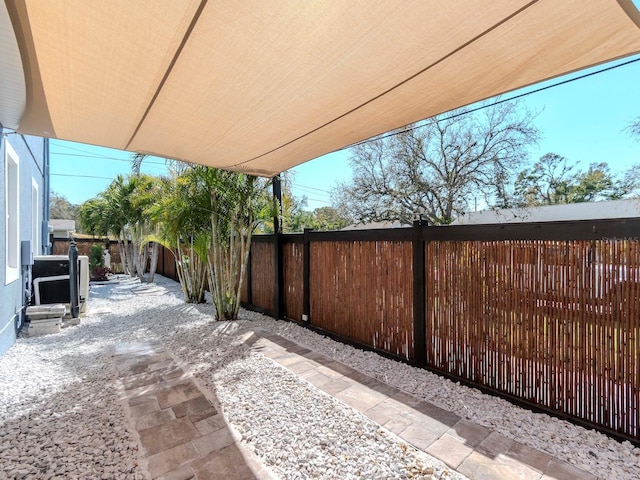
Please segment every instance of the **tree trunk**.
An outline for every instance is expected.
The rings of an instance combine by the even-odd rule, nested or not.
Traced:
[[[122,240],[118,240],[118,247],[120,255],[121,264],[123,273],[126,274],[128,273],[127,261],[126,256],[126,249],[124,244]]]
[[[154,282],[154,277],[156,272],[158,260],[158,252],[159,248],[158,243],[152,241],[151,258],[150,263],[149,280],[150,284]]]

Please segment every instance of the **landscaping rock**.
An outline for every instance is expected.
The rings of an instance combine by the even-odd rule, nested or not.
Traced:
[[[455,473],[424,453],[418,452],[353,410],[318,390],[248,347],[243,341],[247,332],[258,329],[273,332],[333,358],[353,368],[525,444],[551,454],[605,479],[640,479],[640,450],[628,442],[620,443],[604,435],[543,414],[535,413],[419,369],[338,343],[292,323],[272,319],[242,310],[240,322],[213,322],[213,305],[184,304],[179,284],[159,276],[154,288],[141,295],[139,281],[122,276],[117,283],[91,286],[92,293],[86,316],[78,327],[64,329],[56,335],[20,338],[0,359],[0,478],[109,478],[144,479],[148,475],[140,463],[136,437],[126,417],[116,386],[117,373],[111,356],[116,343],[157,342],[188,365],[201,383],[218,396],[224,415],[242,435],[243,441],[260,456],[261,461],[283,478],[426,478],[455,478]]]

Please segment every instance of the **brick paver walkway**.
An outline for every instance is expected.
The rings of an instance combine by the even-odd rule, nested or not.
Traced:
[[[211,392],[199,386],[191,375],[178,365],[177,361],[158,344],[124,344],[117,348],[114,357],[119,374],[126,408],[130,414],[131,421],[138,434],[141,447],[143,469],[147,468],[151,478],[164,480],[215,479],[235,480],[272,479],[270,475],[256,460],[253,454],[240,443],[238,437],[227,424],[220,410],[217,400]]]
[[[542,452],[515,441],[361,373],[339,362],[278,336],[258,333],[244,336],[248,345],[306,380],[318,388],[357,410],[414,446],[441,460],[452,468],[473,480],[552,480],[596,480],[595,476]],[[245,479],[272,479],[271,475],[239,441],[225,421],[214,394],[200,387],[192,377],[180,367],[172,356],[156,344],[121,345],[114,357],[121,379],[124,397],[140,442],[151,477],[167,480],[210,479],[240,480]]]

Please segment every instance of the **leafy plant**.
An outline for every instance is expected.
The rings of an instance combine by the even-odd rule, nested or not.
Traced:
[[[97,266],[92,269],[91,278],[92,281],[104,281],[109,280],[108,275],[112,275],[114,273],[109,268],[102,266]]]
[[[91,246],[89,259],[90,267],[93,271],[94,268],[104,266],[103,249],[101,245],[93,244]]]

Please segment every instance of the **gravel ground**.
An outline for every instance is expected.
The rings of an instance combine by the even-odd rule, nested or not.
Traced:
[[[185,305],[179,287],[174,281],[159,277],[156,285],[142,285],[136,280],[124,278],[106,285],[92,285],[88,312],[80,326],[65,328],[61,334],[30,338],[24,335],[0,359],[0,383],[5,386],[0,393],[0,478],[131,479],[145,478],[146,474],[139,465],[137,444],[125,417],[115,384],[117,373],[111,357],[116,342],[157,341],[191,367],[201,383],[216,394],[227,418],[242,436],[244,441],[276,476],[285,479],[465,479],[441,462],[416,449],[354,410],[320,391],[276,363],[251,350],[242,341],[243,334],[257,326],[255,321],[212,322],[212,305]]]
[[[146,475],[138,465],[137,445],[124,416],[114,384],[116,374],[111,355],[114,343],[145,340],[161,342],[182,361],[192,366],[201,383],[215,392],[228,419],[243,436],[243,440],[280,478],[464,478],[423,452],[419,452],[353,410],[321,392],[282,367],[247,348],[241,341],[242,333],[257,328],[268,330],[332,357],[352,367],[528,445],[545,451],[606,479],[640,479],[640,449],[543,414],[536,414],[424,371],[334,342],[292,323],[273,320],[252,312],[242,311],[240,322],[212,322],[212,305],[184,305],[177,283],[157,276],[157,285],[140,285],[136,280],[126,279],[106,285],[92,285],[88,314],[80,326],[67,328],[61,334],[21,339],[0,358],[0,478],[101,478],[138,479]]]

